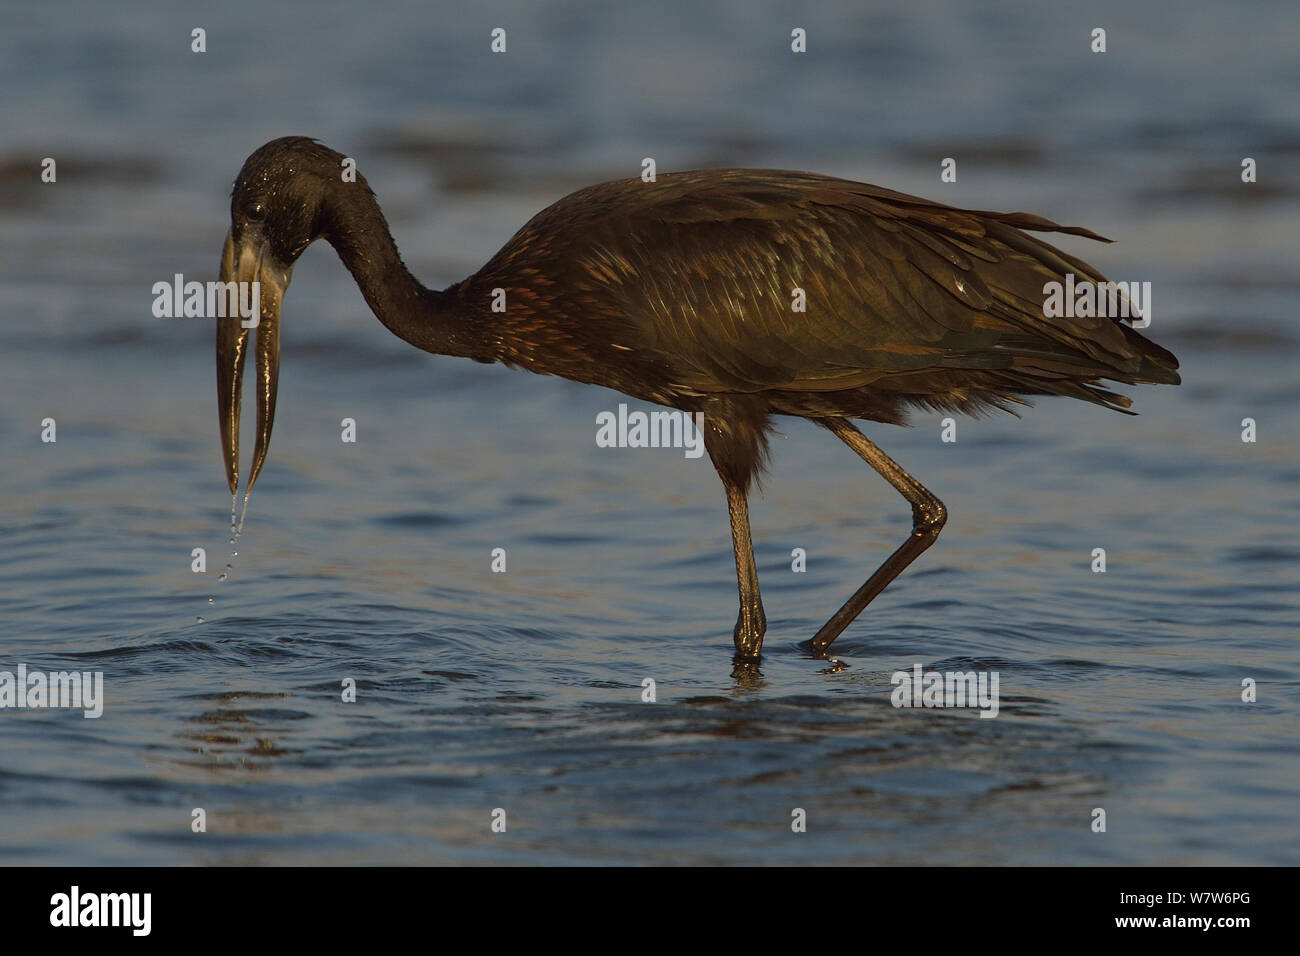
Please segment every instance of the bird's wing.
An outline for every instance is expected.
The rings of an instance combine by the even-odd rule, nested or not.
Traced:
[[[1106,317],[1045,317],[1043,285],[1073,272],[1078,280],[1105,281],[1090,265],[1026,234],[1023,230],[1067,232],[1102,240],[1089,230],[1062,226],[1037,216],[961,210],[865,184],[782,171],[738,170],[661,177],[668,188],[643,183],[635,199],[620,196],[605,220],[591,224],[580,266],[591,281],[622,292],[637,343],[674,371],[682,386],[700,391],[833,390],[858,387],[887,375],[927,369],[1029,369],[1066,375],[1106,368],[1131,378],[1144,364],[1132,340],[1144,341]]]

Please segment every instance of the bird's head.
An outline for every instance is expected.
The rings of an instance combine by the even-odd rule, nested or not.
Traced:
[[[266,456],[274,418],[278,378],[280,309],[296,260],[312,242],[326,233],[329,222],[328,202],[344,172],[344,156],[306,137],[285,137],[269,142],[248,157],[236,180],[231,198],[231,225],[223,249],[220,273],[222,283],[258,283],[260,307],[257,315],[218,318],[216,343],[220,422],[225,466],[231,493],[237,493],[239,476],[238,450],[243,368],[254,327],[256,331],[257,429],[254,456],[246,491],[251,491]]]

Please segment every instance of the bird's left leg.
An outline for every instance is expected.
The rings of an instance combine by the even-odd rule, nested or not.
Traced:
[[[760,658],[766,626],[766,619],[762,603],[752,545],[748,515],[747,496],[745,490],[724,476],[723,482],[727,497],[739,591],[739,614],[733,637],[736,653],[736,663],[755,662]]]
[[[726,491],[738,583],[740,606],[734,636],[737,665],[750,668],[760,659],[766,626],[753,551],[748,513],[747,494],[754,477],[761,469],[766,453],[766,432],[770,416],[765,401],[757,395],[713,395],[701,405],[704,445]]]
[[[832,418],[819,421],[856,452],[912,504],[913,528],[911,535],[871,576],[818,632],[810,642],[814,656],[824,658],[828,647],[876,596],[937,538],[947,519],[947,510],[940,500],[868,439],[847,419]]]

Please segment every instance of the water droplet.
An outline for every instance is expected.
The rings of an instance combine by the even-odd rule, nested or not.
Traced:
[[[240,514],[239,520],[236,532],[236,536],[242,533],[244,522],[246,517],[249,499],[249,492],[246,491],[243,504],[243,508]],[[233,517],[233,506],[232,508],[232,519]]]

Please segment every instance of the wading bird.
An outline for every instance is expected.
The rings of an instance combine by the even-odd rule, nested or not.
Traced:
[[[1177,359],[1113,317],[1059,317],[1044,308],[1045,284],[1066,279],[1106,282],[1095,268],[1023,231],[1066,233],[1109,242],[1087,229],[1063,226],[1031,214],[962,210],[875,186],[810,173],[753,169],[700,170],[607,182],[576,191],[535,215],[480,271],[440,292],[425,288],[405,267],[375,196],[361,175],[344,182],[344,156],[306,137],[270,141],[247,159],[234,185],[221,281],[260,281],[261,309],[256,331],[257,432],[247,494],[264,463],[273,424],[278,378],[280,305],[296,259],[318,237],[331,243],[379,320],[394,334],[425,352],[495,362],[611,388],[636,398],[704,416],[705,446],[726,491],[741,603],[734,638],[738,665],[759,660],[766,626],[752,548],[747,506],[750,483],[763,466],[772,415],[798,416],[820,423],[880,473],[912,506],[913,532],[810,640],[813,656],[820,657],[869,602],[936,539],[947,518],[944,504],[862,434],[849,419],[902,424],[909,406],[968,413],[1026,403],[1023,396],[1066,395],[1122,411],[1132,403],[1101,385],[1104,379],[1130,384],[1179,384]],[[228,484],[237,494],[241,379],[252,331],[231,317],[217,321],[217,358],[220,423]],[[505,312],[491,309],[497,289],[505,291]],[[797,289],[804,295],[805,311],[792,308]]]

